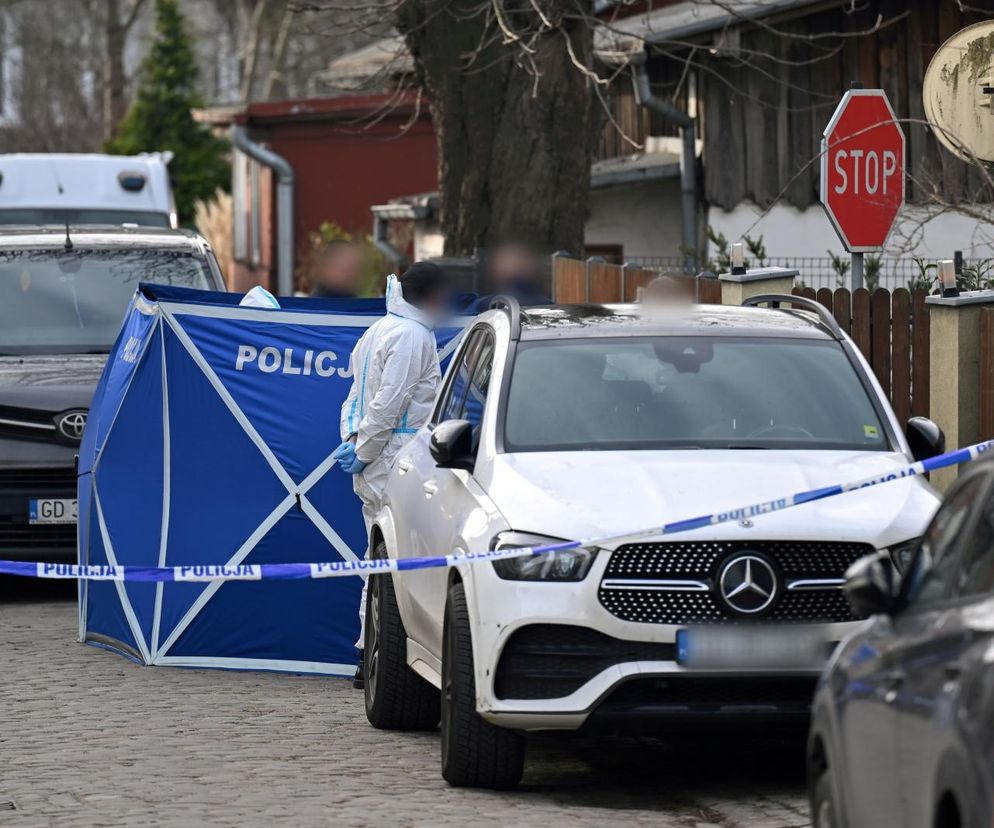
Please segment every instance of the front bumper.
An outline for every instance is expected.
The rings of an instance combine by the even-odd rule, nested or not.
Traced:
[[[779,722],[807,720],[819,670],[789,669],[755,671],[687,669],[676,662],[676,643],[613,639],[588,627],[546,624],[521,626],[507,640],[498,660],[487,708],[479,712],[492,723],[516,729],[576,729],[585,725],[612,727],[645,726],[653,722],[661,723],[774,719]]]
[[[476,621],[473,632],[479,714],[496,725],[523,730],[577,729],[585,725],[633,723],[747,720],[786,724],[790,719],[807,721],[820,667],[750,670],[688,668],[677,662],[676,640],[679,629],[734,620],[693,614],[672,624],[644,611],[645,605],[637,595],[620,604],[603,597],[604,579],[618,576],[609,563],[612,554],[603,549],[584,581],[570,584],[501,581],[488,565],[466,568],[464,582],[471,581],[471,615]],[[816,620],[821,604],[802,617],[773,615],[768,622],[817,632],[826,645],[826,656],[833,646],[863,622],[855,620]],[[698,604],[686,601],[673,605],[697,611]]]

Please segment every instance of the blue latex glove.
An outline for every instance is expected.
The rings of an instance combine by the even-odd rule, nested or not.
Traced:
[[[338,460],[339,465],[344,469],[356,458],[355,451],[355,445],[350,440],[342,443],[333,453],[333,457]]]
[[[361,473],[365,469],[368,464],[357,457],[353,450],[351,460],[347,463],[340,461],[343,470],[348,473],[354,475]]]

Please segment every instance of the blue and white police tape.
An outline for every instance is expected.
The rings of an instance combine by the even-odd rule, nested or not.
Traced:
[[[847,483],[814,489],[721,512],[631,531],[551,544],[431,557],[278,564],[194,565],[168,567],[151,567],[65,564],[0,560],[0,574],[56,579],[167,582],[312,579],[449,567],[517,557],[535,556],[561,551],[592,547],[658,535],[669,535],[772,513],[860,489],[883,484],[974,460],[994,449],[994,441],[987,441],[889,471]]]

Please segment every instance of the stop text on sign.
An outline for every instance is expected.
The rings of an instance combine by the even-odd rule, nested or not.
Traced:
[[[903,132],[883,91],[856,89],[846,93],[825,129],[822,142],[821,169],[821,199],[827,214],[847,249],[856,252],[879,250],[883,245],[904,202],[905,180],[905,141]]]
[[[897,169],[897,154],[889,149],[879,153],[875,150],[865,151],[858,148],[850,151],[839,150],[834,153],[834,164],[838,182],[834,184],[834,191],[839,194],[846,193],[851,186],[854,196],[862,192],[868,195],[875,195],[878,191],[885,195],[888,194],[888,181],[892,180]]]

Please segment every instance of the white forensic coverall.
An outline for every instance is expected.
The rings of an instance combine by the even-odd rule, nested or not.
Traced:
[[[367,465],[353,480],[355,491],[362,501],[362,512],[368,537],[372,521],[381,505],[387,476],[398,452],[429,419],[440,379],[440,371],[432,320],[428,315],[404,300],[400,281],[392,274],[387,279],[386,300],[387,315],[370,326],[357,343],[350,357],[350,369],[354,381],[341,410],[340,430],[343,441],[356,434],[356,456]],[[366,587],[364,583],[360,607],[360,635],[356,647],[362,648],[366,598]]]

